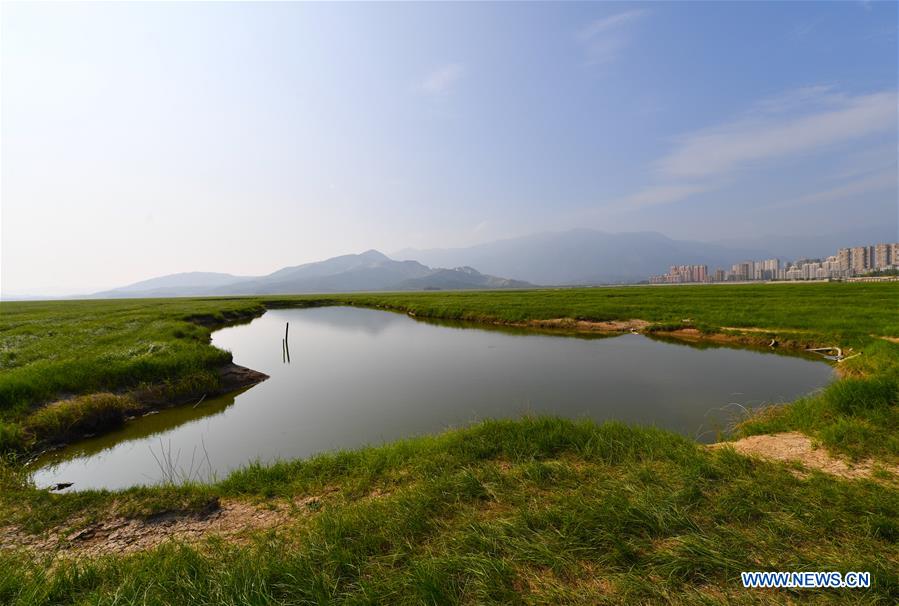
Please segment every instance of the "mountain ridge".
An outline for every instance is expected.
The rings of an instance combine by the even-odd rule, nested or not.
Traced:
[[[468,247],[441,249],[403,249],[393,255],[397,258],[414,257],[422,263],[435,266],[473,266],[486,273],[546,285],[576,285],[623,282],[632,283],[646,280],[649,275],[665,272],[671,264],[729,265],[750,258],[764,258],[763,250],[733,248],[714,243],[674,240],[658,232],[651,231],[614,233],[584,228],[570,230],[544,232],[489,242]]]
[[[563,231],[548,231],[487,242],[467,247],[422,249],[405,248],[390,256],[374,249],[355,254],[340,255],[319,261],[284,267],[262,276],[242,276],[212,272],[185,272],[157,277],[93,294],[85,297],[131,297],[206,296],[364,291],[487,288],[517,288],[643,282],[651,275],[663,273],[673,264],[706,264],[710,270],[751,259],[777,258],[789,260],[833,254],[839,246],[849,246],[870,238],[870,231],[799,237],[766,235],[749,238],[704,242],[674,239],[656,231],[610,232],[586,228],[577,228]]]
[[[263,276],[234,276],[230,274],[209,272],[185,272],[153,278],[118,288],[91,294],[84,298],[120,298],[184,296],[291,294],[366,291],[494,288],[527,288],[535,285],[524,282],[483,274],[471,267],[461,267],[452,269],[428,267],[414,260],[394,260],[373,248],[362,253],[342,255],[320,261],[285,267]]]

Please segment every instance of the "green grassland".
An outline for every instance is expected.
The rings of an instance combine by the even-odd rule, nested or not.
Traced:
[[[291,524],[258,534],[243,544],[212,539],[193,546],[172,544],[134,555],[75,560],[0,551],[0,603],[157,604],[502,604],[781,603],[813,599],[822,603],[894,604],[899,597],[899,491],[871,481],[839,481],[820,473],[797,478],[786,467],[747,459],[728,449],[712,451],[665,431],[550,419],[486,422],[468,429],[373,448],[262,467],[253,465],[212,486],[133,490],[114,495],[117,506],[189,506],[213,495],[253,500],[263,506],[293,497],[325,496],[296,507]],[[870,590],[750,591],[740,588],[740,570],[870,570],[875,584]],[[101,515],[111,499],[107,494],[52,495],[35,491],[22,498],[21,509],[55,511],[54,501],[81,501],[70,506]],[[36,532],[49,522],[46,513],[12,514],[32,520]]]
[[[899,283],[857,284],[800,284],[569,289],[518,291],[402,293],[245,298],[79,301],[0,304],[0,452],[26,451],[117,425],[132,411],[148,405],[197,398],[219,387],[215,369],[230,360],[230,354],[208,344],[212,328],[258,316],[268,307],[351,304],[413,313],[420,318],[512,323],[557,318],[596,320],[642,319],[653,323],[652,329],[672,329],[689,326],[710,332],[731,328],[766,329],[772,333],[754,333],[747,339],[765,342],[773,335],[786,344],[850,346],[865,353],[843,364],[845,374],[861,377],[836,389],[830,399],[812,398],[813,405],[768,413],[764,418],[744,426],[745,433],[795,427],[816,435],[829,445],[858,456],[869,449],[899,455],[895,437],[896,421],[892,407],[834,403],[835,399],[853,399],[852,389],[866,390],[873,376],[883,377],[880,389],[888,393],[897,378],[897,345],[877,337],[899,335]],[[878,398],[863,397],[868,404],[891,399],[889,393]],[[40,406],[62,397],[65,401],[41,411]],[[106,391],[116,396],[95,396]]]
[[[571,318],[594,320],[627,319],[637,318],[661,324],[680,326],[686,318],[695,326],[716,329],[723,327],[759,327],[787,332],[808,331],[826,339],[855,340],[873,334],[899,336],[899,283],[819,283],[815,284],[786,284],[603,288],[520,291],[467,292],[342,295],[339,300],[370,306],[387,306],[425,316],[454,319],[518,322],[534,319]]]
[[[163,510],[199,511],[213,498],[248,500],[259,505],[294,502],[291,523],[238,543],[210,539],[194,545],[170,544],[137,554],[76,561],[18,550],[0,550],[0,603],[299,604],[344,603],[781,603],[792,601],[893,604],[899,601],[899,490],[888,476],[850,481],[747,458],[728,448],[712,450],[662,430],[541,418],[485,422],[469,428],[379,447],[263,466],[252,465],[216,483],[60,494],[36,490],[27,480],[19,461],[43,444],[83,430],[120,423],[128,411],[152,401],[188,399],[218,387],[216,369],[231,358],[208,343],[213,328],[247,320],[272,307],[348,304],[408,312],[422,318],[508,323],[557,318],[650,321],[650,332],[692,327],[711,334],[752,328],[740,338],[762,343],[775,336],[784,346],[837,345],[863,354],[841,364],[841,379],[819,393],[746,419],[735,435],[799,429],[839,455],[895,464],[899,456],[899,345],[881,337],[899,337],[899,283],[600,288],[521,291],[400,293],[243,298],[0,303],[0,449],[9,460],[0,466],[0,520],[34,534],[77,528],[106,515],[143,516]],[[739,587],[740,570],[869,570],[875,581],[871,590],[751,591]]]

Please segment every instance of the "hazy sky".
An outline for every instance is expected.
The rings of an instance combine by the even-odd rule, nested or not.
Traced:
[[[347,252],[464,245],[543,230],[591,227],[610,231],[657,230],[673,237],[706,240],[754,234],[825,233],[897,222],[897,4],[893,3],[355,4],[224,3],[2,4],[1,139],[2,248],[0,286],[5,294],[86,292],[173,272],[196,270],[254,274]]]

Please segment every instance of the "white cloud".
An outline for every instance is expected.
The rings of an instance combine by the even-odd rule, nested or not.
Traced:
[[[421,83],[420,88],[423,92],[433,95],[439,95],[448,93],[465,74],[465,70],[464,66],[458,63],[451,63],[436,69],[428,74]]]
[[[587,40],[596,36],[602,34],[618,29],[623,25],[641,18],[647,15],[648,11],[640,9],[623,12],[593,21],[579,33],[579,38],[583,40]]]
[[[728,173],[764,161],[810,151],[860,138],[873,133],[896,131],[897,95],[891,91],[847,98],[837,107],[802,116],[785,119],[749,118],[703,131],[683,138],[677,149],[659,162],[659,170],[662,175],[680,178],[695,178]]]
[[[773,207],[789,207],[806,205],[845,199],[867,193],[892,190],[894,197],[897,187],[897,169],[893,167],[833,188],[804,195],[794,199],[771,205]]]
[[[841,168],[828,172],[824,177],[830,182],[842,181],[869,175],[876,172],[880,172],[889,169],[895,171],[899,160],[897,153],[897,142],[895,140],[879,145],[870,146],[860,150],[845,154],[841,157]]]
[[[685,199],[695,194],[705,192],[712,188],[708,185],[688,184],[668,184],[670,185],[651,186],[640,191],[621,200],[619,204],[625,207],[632,209],[656,205],[672,203]]]
[[[639,20],[650,13],[645,10],[631,10],[599,19],[592,22],[577,33],[576,38],[583,48],[586,55],[588,64],[593,65],[607,63],[615,59],[623,48],[629,43],[628,28],[629,24]]]
[[[740,119],[682,137],[674,150],[657,162],[655,172],[660,182],[622,199],[611,206],[635,209],[647,206],[678,202],[696,194],[720,188],[741,171],[787,157],[834,147],[873,134],[895,132],[897,127],[897,92],[890,91],[854,96],[833,93],[831,86],[809,86],[758,102]],[[895,159],[895,150],[881,147],[864,157],[866,166],[850,165],[844,176],[869,174],[864,178],[790,201],[784,205],[809,204],[842,198],[896,186],[896,168],[883,171],[883,155]]]
[[[835,93],[833,85],[825,84],[819,84],[800,87],[786,91],[780,94],[764,98],[756,103],[750,113],[767,114],[775,114],[798,110],[808,110],[810,106],[833,106],[845,100],[845,96]]]

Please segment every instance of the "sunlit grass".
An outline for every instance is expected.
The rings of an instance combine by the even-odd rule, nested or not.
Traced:
[[[244,298],[77,301],[0,304],[0,451],[20,450],[55,436],[30,433],[23,423],[36,406],[70,395],[129,390],[145,400],[162,401],[203,395],[218,386],[214,369],[231,360],[230,354],[209,345],[210,328],[261,314],[265,308],[335,304],[350,304],[409,312],[420,318],[455,319],[508,323],[557,318],[600,320],[642,319],[653,323],[655,328],[695,327],[708,331],[736,328],[760,328],[798,345],[837,345],[864,353],[841,366],[845,374],[884,378],[895,399],[899,362],[899,345],[878,338],[899,335],[899,284],[807,284],[559,289],[524,291],[390,293]],[[836,411],[824,399],[806,398],[796,409],[771,411],[742,427],[745,433],[795,428],[815,434],[825,445],[857,456],[869,451],[899,455],[894,435],[897,422],[895,406]],[[757,333],[758,341],[765,342],[769,333]]]
[[[895,561],[899,554],[899,493],[869,481],[845,482],[818,473],[802,480],[782,466],[749,460],[727,449],[712,451],[665,431],[544,418],[518,420],[486,422],[464,430],[384,446],[246,469],[211,487],[188,486],[155,491],[167,495],[169,506],[200,506],[209,495],[265,501],[324,494],[319,508],[297,512],[294,522],[243,545],[212,540],[193,546],[169,545],[140,554],[55,563],[51,573],[41,555],[0,554],[0,601],[7,603],[469,603],[636,603],[724,601],[779,604],[788,601],[895,603],[899,590]],[[740,570],[868,570],[875,585],[869,591],[746,591],[739,584]],[[104,492],[49,497],[102,507]],[[142,501],[153,491],[137,489],[117,494],[117,501]]]
[[[489,421],[466,429],[369,448],[271,464],[251,464],[216,483],[53,494],[30,486],[19,459],[0,464],[0,519],[24,532],[64,534],[105,516],[143,516],[162,511],[200,511],[214,498],[250,500],[262,507],[317,495],[317,508],[297,510],[289,525],[255,535],[249,544],[211,539],[192,546],[171,544],[133,555],[86,560],[55,559],[55,554],[0,550],[0,604],[70,603],[231,604],[264,603],[468,603],[767,603],[802,602],[895,604],[899,599],[899,492],[890,478],[847,481],[816,472],[798,476],[786,465],[749,460],[727,448],[711,450],[664,430],[546,418],[526,418],[515,421]],[[210,327],[258,315],[266,308],[345,303],[414,313],[416,317],[512,323],[563,317],[593,320],[644,319],[658,328],[760,328],[759,341],[775,335],[794,344],[837,345],[863,354],[840,365],[844,377],[820,392],[750,418],[738,429],[741,434],[800,430],[838,453],[889,461],[899,456],[899,345],[878,338],[899,335],[899,284],[814,284],[792,285],[379,294],[204,300],[189,299],[0,304],[0,450],[90,430],[101,420],[114,424],[133,406],[135,394],[158,399],[210,389],[216,368],[231,356],[208,345]],[[740,570],[868,570],[875,586],[865,591],[746,591],[738,584]],[[43,405],[62,396],[70,399],[48,407]]]

